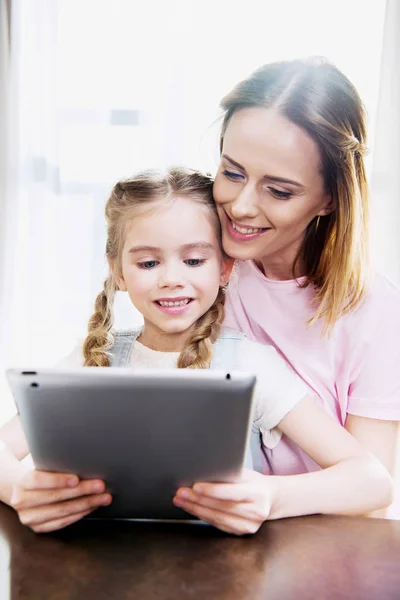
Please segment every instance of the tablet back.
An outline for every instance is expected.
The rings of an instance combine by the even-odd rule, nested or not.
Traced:
[[[200,370],[144,371],[140,374],[129,369],[87,367],[70,370],[61,369],[9,370],[7,374],[20,415],[23,428],[37,469],[76,473],[82,478],[102,478],[113,495],[113,503],[92,513],[96,517],[181,519],[189,516],[171,503],[177,487],[199,481],[233,481],[241,471],[251,423],[252,399],[255,377],[248,374]]]

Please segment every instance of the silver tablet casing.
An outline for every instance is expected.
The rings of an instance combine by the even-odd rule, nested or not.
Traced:
[[[7,374],[35,466],[39,470],[77,473],[82,479],[99,478],[104,480],[113,497],[112,505],[96,510],[92,515],[97,518],[186,519],[189,514],[171,504],[176,488],[199,481],[234,481],[240,474],[250,433],[255,376],[246,373],[205,370],[144,371],[139,373],[130,369],[86,367],[75,369],[9,369]]]

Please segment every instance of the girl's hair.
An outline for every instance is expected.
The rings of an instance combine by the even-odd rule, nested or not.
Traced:
[[[313,283],[317,290],[315,298],[316,311],[310,323],[322,317],[325,319],[324,330],[329,332],[341,315],[356,308],[366,295],[369,271],[368,242],[368,187],[363,156],[366,151],[366,128],[364,107],[357,91],[348,79],[333,65],[321,58],[272,63],[262,67],[234,87],[232,91],[222,99],[223,119],[219,146],[222,151],[225,132],[234,113],[243,108],[257,107],[274,108],[286,118],[306,131],[318,145],[325,190],[331,197],[334,209],[330,215],[315,218],[308,226],[305,237],[293,267],[293,277],[298,260],[304,265],[307,278],[301,288]]]
[[[115,293],[118,289],[117,281],[122,275],[121,258],[127,227],[135,216],[137,208],[147,204],[150,208],[157,201],[167,202],[183,196],[188,197],[209,213],[214,222],[218,237],[221,242],[220,224],[212,194],[212,178],[195,171],[182,168],[173,168],[164,173],[149,171],[140,173],[131,179],[119,182],[115,185],[107,202],[105,210],[107,229],[106,255],[110,267],[110,271],[103,288],[96,299],[94,312],[88,323],[88,333],[83,346],[84,366],[110,366],[108,352],[113,344],[113,306]],[[212,357],[212,345],[219,336],[224,315],[225,293],[221,288],[213,305],[196,323],[178,360],[177,368],[208,368]]]

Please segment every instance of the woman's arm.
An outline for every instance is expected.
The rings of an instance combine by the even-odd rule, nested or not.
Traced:
[[[400,452],[399,438],[400,426],[398,422],[394,421],[386,421],[357,416],[348,414],[345,426],[347,431],[357,439],[362,446],[380,460],[396,481],[396,466],[397,458]],[[381,509],[383,510],[373,512],[367,515],[373,517],[384,517],[388,515],[388,509]]]
[[[307,396],[285,416],[279,425],[279,429],[291,439],[316,462],[322,467],[321,471],[288,477],[280,478],[278,496],[278,500],[272,510],[270,518],[279,518],[295,511],[299,514],[320,513],[351,514],[362,514],[388,506],[393,499],[393,483],[387,469],[350,434],[311,399]],[[297,494],[294,502],[292,493]]]
[[[20,462],[30,452],[23,432],[19,417],[16,416],[0,430],[0,500],[14,508],[17,512],[22,523],[29,526],[36,532],[44,532],[60,529],[80,519],[98,507],[110,504],[111,496],[105,492],[104,482],[97,480],[80,481],[76,475],[63,473],[52,473],[34,470]]]
[[[266,476],[250,471],[244,472],[242,480],[232,484],[197,483],[191,488],[180,488],[173,502],[191,513],[226,531],[239,534],[256,532],[264,520],[318,513],[358,515],[385,507],[392,502],[393,487],[390,475],[380,462],[370,454],[341,426],[330,417],[307,396],[295,406],[279,423],[279,429],[289,437],[322,467],[322,471],[290,476]]]

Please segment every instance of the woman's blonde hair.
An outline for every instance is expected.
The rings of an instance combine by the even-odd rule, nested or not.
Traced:
[[[365,297],[368,286],[369,268],[368,211],[369,207],[368,188],[364,160],[366,149],[366,130],[364,106],[355,87],[335,66],[320,57],[311,59],[272,63],[262,67],[234,87],[232,91],[222,99],[223,119],[219,146],[222,151],[225,132],[234,113],[243,108],[257,107],[274,108],[286,118],[306,131],[318,145],[325,188],[332,200],[333,212],[326,216],[316,218],[308,225],[302,246],[293,266],[293,277],[298,261],[304,266],[307,278],[301,287],[313,284],[316,288],[315,302],[316,310],[310,324],[320,318],[325,318],[324,331],[330,331],[340,316],[356,308]]]
[[[166,202],[183,196],[191,199],[208,212],[215,226],[219,240],[221,241],[220,225],[212,193],[213,180],[199,172],[182,168],[173,168],[164,173],[149,171],[140,173],[131,179],[119,182],[115,185],[107,202],[105,210],[107,225],[106,257],[110,266],[110,271],[103,288],[96,298],[94,312],[88,323],[88,333],[83,346],[84,366],[109,366],[110,362],[108,352],[113,344],[113,306],[115,293],[118,289],[117,282],[122,274],[121,257],[124,244],[127,226],[135,216],[137,207],[161,201]],[[208,368],[212,358],[212,345],[219,336],[224,316],[225,293],[221,287],[212,306],[196,323],[178,359],[177,368]]]

